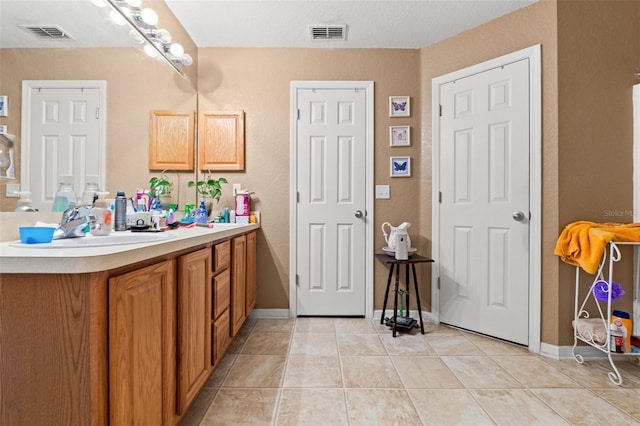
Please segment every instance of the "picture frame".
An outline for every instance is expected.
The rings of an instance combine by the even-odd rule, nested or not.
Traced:
[[[8,116],[8,96],[4,95],[0,95],[0,116],[4,117]]]
[[[0,125],[0,134],[6,134],[7,132],[7,126],[5,125]]]
[[[389,126],[389,138],[391,147],[402,146],[410,146],[410,126]]]
[[[411,157],[407,156],[391,156],[390,159],[390,177],[411,177]]]
[[[389,96],[389,117],[410,117],[410,96]]]

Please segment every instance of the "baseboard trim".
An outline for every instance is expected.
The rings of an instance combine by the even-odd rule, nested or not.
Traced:
[[[574,359],[572,352],[573,346],[557,346],[541,342],[540,355],[550,358],[561,360]],[[596,360],[603,360],[608,358],[606,353],[592,346],[581,345],[576,347],[576,354],[580,354],[585,361]],[[615,357],[617,355],[611,354]]]
[[[254,309],[250,315],[251,318],[260,319],[286,319],[290,318],[289,312],[290,313],[289,309]]]

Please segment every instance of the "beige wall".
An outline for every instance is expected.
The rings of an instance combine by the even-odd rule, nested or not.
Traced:
[[[374,230],[376,239],[374,246],[378,251],[384,245],[380,228],[382,222],[387,221],[396,225],[406,220],[416,225],[408,230],[415,244],[424,244],[419,227],[419,204],[426,201],[417,196],[423,166],[420,155],[419,50],[367,49],[353,50],[297,49],[250,49],[212,48],[199,50],[199,111],[245,110],[246,172],[219,174],[256,192],[252,208],[262,211],[262,226],[258,244],[258,308],[288,308],[289,278],[289,222],[290,81],[295,80],[360,80],[375,81],[375,183],[391,185],[391,200],[376,200],[375,205]],[[389,158],[393,155],[408,155],[412,157],[412,178],[389,178]],[[411,96],[411,118],[388,118],[388,96],[403,95]],[[413,146],[389,148],[389,125],[411,125]],[[387,269],[376,262],[375,269],[375,306],[381,308]],[[427,274],[420,276],[424,287]]]
[[[558,219],[561,226],[577,220],[590,220],[598,222],[632,222],[633,196],[632,190],[633,144],[632,85],[638,82],[635,75],[640,69],[640,3],[636,1],[591,1],[585,2],[559,1],[558,6],[558,183]],[[572,304],[574,290],[570,284],[574,278],[574,269],[560,262],[558,278],[557,334],[560,344],[568,345],[571,332],[571,310],[566,308]],[[633,291],[631,253],[628,249],[623,256],[624,262],[618,267],[614,278],[628,291],[625,300],[616,303],[615,308],[631,311],[631,296]]]

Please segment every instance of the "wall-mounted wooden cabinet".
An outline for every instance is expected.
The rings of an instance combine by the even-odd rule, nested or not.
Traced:
[[[150,113],[149,141],[149,170],[194,170],[194,146],[195,142],[194,131],[194,113],[181,113],[169,111],[161,111],[157,110]]]
[[[239,171],[244,170],[245,166],[244,121],[244,111],[228,111],[226,112],[204,112],[199,115],[198,122],[199,129],[198,138],[198,162],[199,170],[208,171]]]

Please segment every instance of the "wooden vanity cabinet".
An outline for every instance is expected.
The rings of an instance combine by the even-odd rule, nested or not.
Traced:
[[[209,247],[178,257],[177,314],[177,343],[178,347],[177,360],[177,392],[178,414],[182,414],[197,395],[207,379],[212,368],[210,354],[211,342],[210,323],[212,307],[211,269],[212,261],[211,249]]]
[[[176,289],[175,272],[175,260],[167,260],[134,271],[110,278],[108,290],[109,304],[109,416],[111,425],[151,424],[174,424],[175,408]]]

